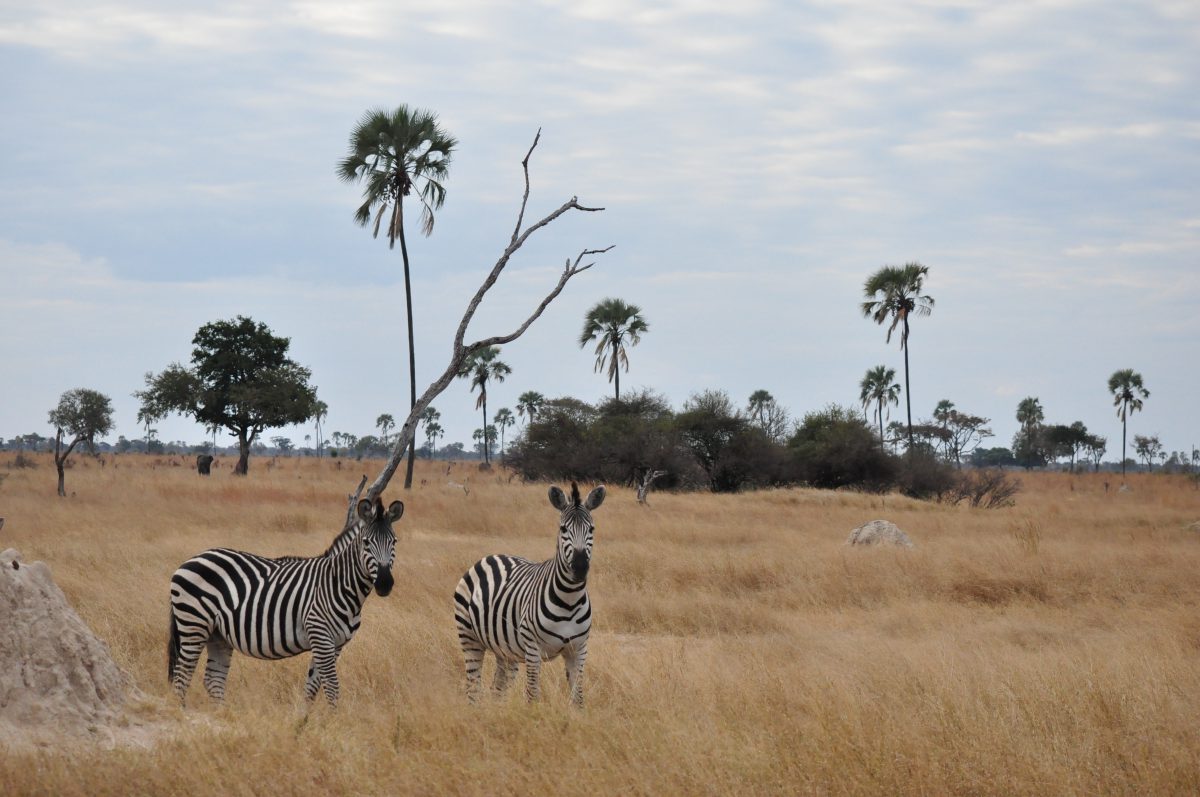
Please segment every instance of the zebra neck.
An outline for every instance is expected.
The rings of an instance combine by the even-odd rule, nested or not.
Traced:
[[[562,558],[556,557],[551,579],[549,581],[549,588],[560,594],[572,594],[586,591],[587,583],[587,577],[577,581],[572,573],[571,569]]]
[[[373,588],[373,581],[361,561],[358,544],[350,544],[330,556],[336,578],[346,589],[358,595],[364,600]]]

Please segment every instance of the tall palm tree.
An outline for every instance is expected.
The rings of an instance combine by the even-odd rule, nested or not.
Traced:
[[[1114,405],[1117,409],[1117,416],[1122,422],[1122,478],[1125,479],[1126,465],[1126,444],[1127,418],[1130,413],[1141,410],[1143,406],[1143,400],[1149,397],[1150,393],[1144,388],[1142,376],[1131,369],[1126,369],[1113,372],[1108,381],[1108,388],[1114,397]]]
[[[476,403],[476,409],[482,408],[483,416],[483,429],[488,430],[487,395],[487,386],[490,381],[502,382],[513,371],[508,365],[497,359],[500,349],[495,346],[489,346],[477,351],[464,362],[457,374],[459,378],[469,379],[471,391],[480,390]],[[489,441],[485,435],[483,439],[485,462],[490,464]]]
[[[619,365],[623,363],[627,373],[630,366],[625,345],[634,346],[640,342],[641,335],[648,331],[648,324],[642,316],[640,308],[615,298],[606,298],[592,307],[586,315],[583,329],[579,341],[581,348],[594,340],[598,341],[596,348],[595,372],[608,367],[608,380],[615,383],[615,398],[619,401]]]
[[[761,428],[766,428],[766,415],[768,407],[774,400],[773,396],[766,389],[760,389],[753,392],[748,399],[748,409],[750,416],[756,420]]]
[[[430,428],[436,425],[440,431],[441,426],[438,422],[441,416],[439,411],[431,405],[425,409],[420,417],[419,421],[424,427],[426,431],[427,443],[430,447],[430,458],[432,458],[432,444],[430,440]]]
[[[1030,396],[1024,399],[1018,404],[1016,415],[1016,420],[1020,423],[1023,430],[1027,430],[1041,423],[1044,419],[1044,412],[1042,407],[1038,398]]]
[[[526,423],[532,423],[536,418],[546,400],[544,395],[536,391],[526,391],[518,397],[517,406],[517,413],[526,419]]]
[[[885,341],[889,342],[898,325],[901,329],[900,344],[904,354],[905,380],[905,393],[909,450],[913,448],[908,340],[910,329],[909,320],[911,316],[929,316],[934,305],[934,298],[921,293],[928,268],[914,261],[902,266],[884,266],[870,276],[864,284],[864,295],[866,299],[861,305],[862,314],[881,325],[890,318],[891,322]]]
[[[355,212],[355,222],[366,228],[374,213],[373,236],[378,237],[384,215],[388,217],[386,233],[391,249],[399,239],[403,261],[409,355],[410,409],[416,402],[415,350],[410,270],[403,220],[403,201],[415,191],[421,205],[420,230],[426,236],[432,234],[435,212],[444,204],[446,193],[443,183],[448,175],[452,151],[458,142],[438,125],[436,115],[430,111],[410,108],[402,104],[393,111],[374,109],[366,111],[350,135],[349,154],[338,163],[337,174],[344,182],[364,182],[363,203]],[[404,488],[411,488],[416,445],[410,445]]]
[[[865,411],[871,404],[875,404],[875,412],[879,429],[881,448],[884,444],[884,435],[883,426],[885,405],[898,405],[901,387],[895,380],[895,369],[880,365],[867,371],[860,384],[860,400]]]
[[[323,455],[322,425],[327,418],[328,414],[328,405],[323,401],[317,400],[314,405],[315,436],[315,440],[318,457]]]
[[[506,407],[502,407],[496,411],[493,417],[494,424],[498,429],[500,436],[500,452],[502,459],[504,458],[505,444],[505,428],[515,425],[516,419],[512,412]]]

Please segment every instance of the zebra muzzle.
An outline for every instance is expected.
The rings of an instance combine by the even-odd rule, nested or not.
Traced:
[[[590,559],[586,553],[581,551],[576,551],[572,558],[572,573],[576,579],[581,580],[587,575],[590,567]]]
[[[394,580],[390,568],[381,568],[378,571],[374,584],[376,593],[381,596],[387,596],[390,592],[394,584]]]

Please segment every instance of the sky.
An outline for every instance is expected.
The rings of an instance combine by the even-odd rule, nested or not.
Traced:
[[[572,214],[546,228],[512,261],[471,325],[469,339],[511,332],[553,286],[565,261],[587,248],[615,247],[574,279],[528,332],[501,352],[513,375],[489,389],[489,409],[512,407],[524,390],[599,402],[613,389],[577,342],[586,311],[613,296],[639,306],[650,326],[621,377],[622,390],[650,387],[678,407],[698,390],[724,389],[739,403],[764,388],[796,418],[831,403],[857,405],[864,371],[883,363],[904,377],[901,348],[859,312],[863,281],[880,266],[922,262],[935,311],[913,322],[910,345],[913,420],[930,417],[939,399],[992,420],[993,445],[1010,445],[1019,400],[1038,396],[1049,423],[1081,422],[1109,440],[1108,459],[1118,459],[1121,430],[1106,383],[1118,368],[1141,372],[1150,395],[1128,434],[1157,434],[1168,451],[1200,445],[1200,5],[1193,0],[976,2],[541,1],[188,3],[185,12],[159,2],[0,2],[0,437],[53,432],[46,417],[65,390],[85,386],[112,397],[116,436],[141,437],[135,397],[146,373],[190,359],[192,335],[207,322],[246,314],[287,338],[330,410],[325,430],[369,435],[379,414],[407,415],[408,387],[401,255],[352,221],[362,190],[334,176],[354,125],[368,108],[429,108],[459,141],[432,236],[410,231],[419,394],[445,369],[458,319],[512,234],[524,187],[521,163],[538,130],[527,219],[541,217],[573,196],[604,213]],[[467,383],[457,380],[436,400],[448,442],[470,442],[481,421]],[[184,417],[157,423],[160,439],[201,442],[205,431]],[[267,431],[302,442],[311,427]]]

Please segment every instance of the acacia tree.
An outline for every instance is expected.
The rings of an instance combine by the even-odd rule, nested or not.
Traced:
[[[582,249],[574,259],[567,259],[557,283],[523,322],[507,334],[488,336],[466,344],[466,331],[488,291],[494,285],[513,255],[517,253],[535,232],[544,228],[569,211],[600,212],[603,208],[580,205],[577,197],[572,197],[538,221],[526,225],[524,216],[530,194],[529,161],[540,139],[540,129],[522,162],[524,177],[524,194],[517,216],[517,220],[509,242],[469,302],[461,318],[452,342],[450,359],[442,373],[418,399],[396,436],[396,442],[386,464],[373,482],[367,487],[366,498],[372,501],[380,496],[390,481],[407,447],[412,443],[421,413],[446,388],[459,372],[464,362],[474,353],[487,347],[509,343],[519,338],[536,321],[549,305],[563,290],[570,279],[593,266],[593,262],[583,263],[584,258],[609,252],[613,246],[597,249]]]
[[[615,384],[615,398],[619,401],[619,366],[623,364],[627,373],[629,368],[627,348],[638,344],[643,334],[649,329],[639,307],[615,298],[606,298],[592,307],[586,315],[579,342],[581,348],[593,341],[597,341],[595,371],[599,372],[607,366],[608,379]]]
[[[483,426],[485,430],[489,428],[487,408],[487,386],[490,381],[502,382],[513,371],[508,365],[497,359],[499,352],[499,347],[491,346],[477,351],[461,365],[457,376],[469,380],[472,393],[478,388],[479,392],[476,402],[476,409],[482,408],[483,416]],[[491,439],[484,439],[483,453],[485,463],[490,463],[489,451]]]
[[[1149,436],[1135,435],[1134,439],[1135,447],[1135,451],[1138,456],[1147,466],[1149,472],[1153,472],[1153,461],[1155,457],[1159,456],[1163,453],[1163,448],[1157,435]]]
[[[873,403],[879,431],[881,449],[884,445],[884,417],[885,407],[897,405],[901,389],[899,383],[895,382],[895,370],[882,365],[867,370],[860,384],[860,398],[864,411]]]
[[[435,113],[402,105],[391,111],[376,109],[368,110],[351,133],[348,155],[338,163],[337,174],[344,182],[364,182],[363,203],[355,212],[355,222],[366,228],[374,213],[373,236],[378,237],[383,217],[388,216],[387,237],[391,249],[399,239],[402,253],[407,320],[410,387],[410,410],[416,403],[415,346],[413,328],[413,310],[409,259],[404,231],[403,207],[405,198],[416,192],[421,206],[420,220],[422,233],[429,237],[434,227],[434,212],[444,205],[446,191],[443,182],[448,175],[452,152],[458,142],[439,126]],[[411,488],[415,452],[410,450],[404,487]]]
[[[910,262],[902,267],[884,266],[870,276],[864,284],[864,295],[866,299],[861,305],[861,313],[881,325],[891,318],[886,337],[887,343],[898,326],[901,330],[900,344],[904,353],[905,387],[909,448],[913,446],[913,437],[908,340],[910,331],[909,318],[914,315],[929,316],[934,306],[934,298],[921,293],[928,268],[916,262]]]
[[[56,429],[54,458],[57,474],[57,495],[65,498],[65,463],[77,444],[82,443],[93,453],[96,436],[107,435],[113,429],[111,400],[106,396],[92,389],[76,388],[65,392],[60,398],[58,405],[49,412],[49,423]],[[64,450],[63,443],[68,435],[71,441]]]
[[[537,415],[541,410],[546,400],[544,395],[536,391],[526,391],[519,396],[516,406],[518,415],[524,418],[526,423],[531,423],[536,420]]]
[[[1117,409],[1117,415],[1122,423],[1122,478],[1124,479],[1126,471],[1126,440],[1128,415],[1135,411],[1140,411],[1143,406],[1143,400],[1149,397],[1150,393],[1144,388],[1142,376],[1131,369],[1126,369],[1113,372],[1108,381],[1108,390],[1114,397],[1114,405]]]
[[[388,413],[383,413],[378,416],[376,420],[376,427],[380,430],[381,434],[379,440],[385,447],[388,442],[388,432],[395,427],[395,422],[393,416]]]
[[[275,336],[266,325],[242,315],[232,320],[212,322],[201,327],[193,338],[191,369],[174,362],[159,374],[147,373],[145,377],[146,389],[133,394],[142,401],[137,420],[148,424],[172,413],[188,415],[201,424],[225,429],[238,439],[239,459],[233,473],[241,476],[247,474],[250,449],[264,430],[308,422],[318,410],[316,387],[308,385],[312,372],[288,358],[289,338]]]
[[[1107,443],[1107,438],[1096,435],[1089,435],[1083,447],[1087,454],[1092,461],[1094,466],[1094,471],[1098,473],[1103,456],[1106,451]]]

